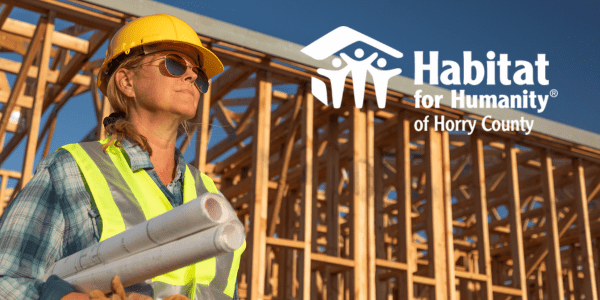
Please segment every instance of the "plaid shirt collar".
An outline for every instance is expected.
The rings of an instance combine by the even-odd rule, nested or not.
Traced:
[[[134,173],[140,169],[154,170],[154,167],[149,156],[148,152],[143,150],[139,145],[135,144],[130,140],[126,137],[123,137],[121,144],[129,158],[131,168]],[[178,159],[177,170],[174,181],[178,180],[182,178],[185,171],[186,163],[184,158],[182,154],[179,149],[175,146],[175,154]]]

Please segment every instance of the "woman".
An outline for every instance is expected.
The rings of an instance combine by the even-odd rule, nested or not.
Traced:
[[[195,115],[201,92],[206,92],[211,77],[223,71],[222,63],[212,52],[202,46],[196,32],[183,21],[169,15],[155,15],[136,19],[119,30],[109,44],[105,61],[99,72],[98,85],[115,112],[103,121],[108,137],[104,141],[67,145],[42,160],[37,167],[35,177],[22,189],[0,220],[0,299],[36,299],[40,297],[50,299],[89,299],[89,295],[75,293],[64,281],[54,277],[46,283],[41,281],[47,268],[54,262],[123,231],[134,225],[193,199],[205,192],[219,193],[211,179],[186,163],[176,146],[177,129]],[[130,288],[134,293],[127,299],[147,299],[143,295],[151,296],[155,299],[165,299],[168,295],[181,294],[193,299],[237,299],[237,285],[236,280],[240,257],[246,243],[232,255],[221,255],[158,277]]]

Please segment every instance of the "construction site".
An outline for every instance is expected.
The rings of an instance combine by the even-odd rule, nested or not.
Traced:
[[[316,71],[325,64],[300,53],[303,46],[224,23],[209,28],[198,25],[209,18],[156,2],[81,0],[2,0],[0,19],[0,52],[18,54],[19,60],[0,58],[0,177],[0,215],[20,189],[32,179],[36,155],[48,155],[57,121],[70,117],[60,111],[74,96],[85,95],[96,119],[88,121],[93,128],[86,136],[71,137],[70,143],[104,139],[103,118],[111,113],[110,103],[99,91],[95,80],[104,58],[91,59],[121,26],[141,16],[164,13],[178,17],[195,28],[204,46],[216,54],[225,66],[225,71],[213,79],[209,91],[203,95],[187,135],[182,131],[180,152],[194,151],[193,165],[212,178],[223,195],[229,200],[246,229],[247,247],[242,257],[238,277],[240,299],[346,299],[470,299],[600,299],[600,135],[536,117],[536,127],[529,133],[482,130],[496,119],[519,119],[523,114],[516,110],[503,110],[488,118],[474,110],[449,108],[416,108],[413,79],[401,77],[390,79],[385,108],[379,108],[373,82],[366,82],[363,108],[354,106],[352,78],[346,78],[342,107],[327,106],[316,100],[311,91],[312,77],[329,84],[330,80]],[[447,120],[478,121],[474,133],[435,131],[430,121],[428,130],[415,131],[414,121],[441,115]],[[4,169],[8,158],[21,143],[25,143],[21,171]],[[39,18],[25,22],[11,18],[11,12],[17,8],[39,14]],[[426,85],[421,87],[425,92],[450,95],[448,90]],[[67,28],[55,31],[55,22],[59,19],[70,23]],[[214,136],[212,124],[219,124],[227,135]],[[233,97],[238,91],[251,89],[254,95]],[[19,182],[13,187],[7,186],[10,179]],[[16,76],[10,83],[6,75]]]

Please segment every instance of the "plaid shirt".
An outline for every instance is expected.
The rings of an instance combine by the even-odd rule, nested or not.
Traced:
[[[97,243],[100,237],[102,226],[98,211],[81,175],[77,163],[68,151],[60,150],[40,160],[32,179],[16,196],[0,219],[0,299],[38,299],[46,270],[52,263]],[[179,149],[175,149],[178,160],[176,175],[172,182],[166,186],[162,183],[151,162],[148,153],[124,138],[122,145],[129,158],[132,172],[144,168],[169,200],[174,208],[182,204],[182,189],[186,163]],[[237,300],[237,284],[234,297]]]

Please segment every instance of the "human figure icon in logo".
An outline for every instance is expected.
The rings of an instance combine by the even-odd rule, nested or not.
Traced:
[[[341,58],[346,61],[347,66],[339,70],[334,70],[318,69],[317,71],[320,75],[328,77],[331,80],[334,108],[340,108],[345,78],[350,71],[352,71],[353,82],[356,107],[362,108],[364,100],[364,95],[366,76],[368,70],[374,78],[377,100],[379,107],[383,107],[385,103],[386,90],[389,78],[400,73],[401,69],[385,70],[379,70],[374,68],[371,64],[377,58],[378,54],[376,53],[361,61],[350,58],[346,53],[340,53]],[[305,54],[316,60],[323,60],[335,54],[356,42],[362,42],[394,58],[400,58],[404,56],[401,52],[357,31],[345,26],[340,26],[315,41],[301,50]],[[325,105],[328,105],[327,96],[327,88],[325,82],[316,77],[311,77],[311,93],[320,101]],[[361,59],[365,54],[363,50],[359,48],[355,50],[356,58]],[[377,61],[381,68],[386,65],[385,59]],[[338,66],[342,63],[338,60],[334,59],[334,67]]]
[[[341,58],[350,66],[352,73],[355,104],[357,108],[362,108],[364,100],[364,96],[366,77],[367,70],[373,67],[371,65],[378,55],[377,51],[370,56],[362,61],[358,61],[351,58],[345,53],[340,53]],[[355,49],[355,56],[360,59],[364,56],[364,52],[361,48]]]
[[[385,108],[387,91],[388,82],[391,77],[398,75],[403,71],[399,68],[387,70],[381,70],[369,65],[368,70],[371,75],[372,75],[374,83],[377,102],[379,108]],[[377,60],[377,65],[379,68],[383,68],[386,66],[387,62],[384,57]]]
[[[330,70],[321,68],[317,69],[317,73],[326,77],[330,79],[331,84],[332,96],[332,101],[335,108],[340,108],[341,104],[344,88],[345,79],[350,71],[351,66],[347,64],[344,68],[337,70]],[[332,62],[333,67],[338,68],[343,64],[339,58],[334,58]]]

